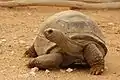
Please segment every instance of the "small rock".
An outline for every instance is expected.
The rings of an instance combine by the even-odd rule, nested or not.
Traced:
[[[106,66],[105,65],[105,70],[109,71],[108,70],[108,67]]]
[[[36,75],[35,71],[36,73],[39,69],[36,67],[35,67],[31,69],[30,74],[34,76]]]
[[[5,42],[6,42],[6,39],[3,39],[0,41]]]
[[[45,72],[46,73],[50,73],[50,72],[47,68]]]
[[[116,25],[115,24],[111,22],[109,23],[107,24],[111,26],[112,26]]]
[[[31,72],[36,72],[40,69],[36,67],[35,67],[31,69]]]
[[[60,72],[65,73],[65,70],[61,69],[60,68]]]
[[[11,54],[14,54],[14,51],[11,51]]]
[[[74,69],[69,68],[65,71],[70,72],[74,71],[72,70]]]
[[[22,40],[20,40],[19,43],[21,44],[25,44],[26,42]]]
[[[31,15],[31,13],[28,13],[28,15]]]
[[[12,68],[16,68],[16,66],[11,66]]]

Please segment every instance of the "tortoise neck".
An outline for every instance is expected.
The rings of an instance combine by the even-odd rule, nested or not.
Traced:
[[[77,42],[74,40],[73,40],[70,38],[66,36],[64,36],[57,42],[56,43],[64,52],[69,53],[78,53],[81,49],[82,51],[82,46]]]

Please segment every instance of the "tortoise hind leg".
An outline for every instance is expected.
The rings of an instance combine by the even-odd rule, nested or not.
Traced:
[[[38,57],[31,60],[28,65],[29,68],[38,67],[40,69],[54,68],[60,67],[59,66],[62,62],[62,55],[58,53],[54,53],[56,54],[47,54],[40,56],[38,56]]]
[[[103,73],[104,69],[104,58],[102,52],[98,49],[96,45],[91,43],[92,44],[89,44],[85,47],[84,52],[84,56],[87,62],[90,66],[91,67],[90,72],[92,75],[101,75],[99,74]]]
[[[37,57],[38,56],[35,50],[34,45],[33,45],[24,53],[25,57],[26,55],[30,57]]]

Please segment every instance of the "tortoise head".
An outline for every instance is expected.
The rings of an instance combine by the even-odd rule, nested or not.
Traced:
[[[44,31],[44,36],[49,40],[52,42],[56,43],[60,44],[58,43],[64,42],[65,39],[66,41],[66,37],[64,33],[59,30],[50,28],[49,28],[45,30]]]

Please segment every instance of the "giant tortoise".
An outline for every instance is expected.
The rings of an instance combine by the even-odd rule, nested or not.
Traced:
[[[57,13],[50,17],[46,20],[40,25],[40,30],[33,44],[25,53],[26,54],[34,58],[29,61],[28,66],[29,68],[38,67],[39,69],[43,69],[56,68],[68,67],[71,65],[77,64],[88,65],[90,66],[90,73],[96,75],[97,75],[101,74],[104,70],[105,63],[104,58],[107,52],[107,48],[104,39],[104,37],[97,24],[86,15],[80,12],[72,10],[66,10],[68,11],[64,11]]]

